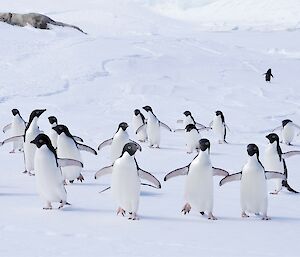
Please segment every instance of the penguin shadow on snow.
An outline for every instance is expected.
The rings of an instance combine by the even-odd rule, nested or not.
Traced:
[[[143,196],[148,197],[158,197],[162,195],[162,193],[159,193],[147,191],[141,191],[140,194],[140,196],[145,197]]]
[[[0,193],[0,196],[4,196],[17,197],[32,196],[36,196],[36,194],[32,193]]]
[[[74,206],[72,206],[72,203],[71,205],[63,208],[61,210],[69,212],[69,211],[72,212],[89,213],[111,213],[114,211],[109,209],[92,208],[86,208]]]

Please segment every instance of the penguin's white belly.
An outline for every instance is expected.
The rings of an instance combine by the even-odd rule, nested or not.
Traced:
[[[241,182],[241,206],[243,211],[247,211],[251,213],[266,213],[267,209],[267,187],[264,172],[260,170],[259,171],[255,170],[250,170],[250,171],[246,168],[243,172]]]
[[[140,189],[140,180],[137,173],[137,169],[134,160],[128,160],[122,157],[123,158],[118,159],[114,164],[112,176],[112,180],[111,187],[113,196],[118,206],[128,212],[132,212],[137,213],[139,201]]]
[[[224,125],[221,120],[220,118],[215,118],[213,122],[212,127],[213,131],[217,137],[218,140],[222,140],[223,141],[224,139],[225,129]]]
[[[145,141],[147,138],[147,134],[146,129],[147,125],[145,125],[136,135],[137,139],[141,141]],[[133,129],[135,133],[139,127],[143,125],[143,122],[141,118],[140,117],[134,116],[133,119],[132,124],[133,122]]]
[[[188,117],[185,117],[184,122],[184,128],[186,128],[186,126],[190,124],[194,124],[195,123],[191,117],[190,116],[186,116]]]
[[[192,208],[195,208],[197,212],[206,211],[211,212],[213,208],[213,182],[212,169],[211,165],[206,166],[192,163],[190,167],[186,182],[185,191],[185,197],[187,202],[191,204]]]
[[[63,178],[60,169],[56,165],[56,161],[54,155],[44,146],[37,150],[35,158],[35,175],[37,190],[41,198],[48,202],[55,202],[66,201],[66,193],[65,189],[63,185]]]
[[[283,128],[282,133],[282,138],[284,143],[286,144],[290,144],[294,138],[295,131],[294,130],[293,126],[290,124],[288,124]]]
[[[129,142],[129,137],[127,133],[128,132],[122,132],[120,135],[118,131],[117,133],[114,137],[111,146],[111,158],[112,162],[113,162],[121,156],[123,149],[125,144]]]
[[[41,132],[38,130],[30,130],[32,131],[27,130],[24,146],[25,163],[25,167],[26,171],[33,171],[34,169],[34,158],[37,147],[34,144],[30,143],[30,142],[36,138],[36,136]]]
[[[11,136],[19,136],[24,135],[25,131],[25,125],[23,121],[19,119],[17,120],[15,120],[12,125],[12,132]],[[13,149],[15,150],[22,149],[23,147],[24,140],[25,139],[21,138],[17,140],[13,143]]]
[[[71,138],[64,136],[61,139],[61,135],[58,139],[58,143],[57,154],[59,158],[63,158],[72,159],[80,161],[82,161],[80,152],[77,147],[75,143]],[[68,167],[63,167],[61,168],[64,179],[70,180],[74,180],[78,178],[82,172],[82,168],[81,167],[73,166],[66,166]]]
[[[159,146],[160,142],[160,128],[159,124],[157,120],[151,121],[149,120],[147,124],[147,133],[150,146],[151,145],[155,145]]]
[[[52,145],[56,150],[57,146],[57,142],[58,136],[57,132],[52,129],[51,130],[49,134],[49,135],[51,142]]]
[[[187,132],[185,133],[186,137],[186,140],[187,152],[190,153],[197,149],[199,146],[199,140],[201,139],[201,135],[195,130],[191,130],[193,131]]]

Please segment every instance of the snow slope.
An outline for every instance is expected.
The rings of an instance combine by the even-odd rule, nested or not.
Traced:
[[[133,110],[149,104],[160,119],[174,128],[178,126],[175,122],[185,110],[190,110],[198,121],[208,125],[216,109],[222,110],[230,128],[227,145],[216,144],[212,133],[202,133],[212,141],[211,154],[213,165],[238,173],[246,160],[246,144],[257,143],[262,153],[267,142],[265,138],[268,129],[278,126],[282,119],[289,118],[300,124],[300,94],[298,82],[300,49],[297,13],[300,9],[297,1],[240,1],[230,0],[204,1],[126,1],[64,0],[39,1],[31,0],[15,1],[1,0],[1,11],[28,12],[42,12],[57,20],[76,25],[89,33],[84,35],[75,30],[57,27],[47,31],[15,27],[0,23],[1,38],[0,57],[0,101],[1,127],[11,121],[11,108],[19,108],[24,117],[28,117],[33,108],[47,108],[47,112],[40,118],[40,126],[47,132],[50,128],[46,117],[56,115],[59,121],[69,126],[72,133],[84,138],[85,142],[95,148],[103,140],[112,136],[121,120],[131,122]],[[97,194],[110,183],[110,176],[97,181],[92,178],[96,170],[110,163],[109,148],[105,149],[96,157],[83,152],[85,164],[85,182],[67,186],[68,200],[72,205],[60,210],[42,211],[43,204],[36,194],[34,177],[23,175],[23,156],[19,154],[9,154],[10,146],[0,148],[1,171],[0,188],[0,256],[46,256],[223,256],[299,256],[298,232],[300,224],[300,196],[284,192],[277,196],[269,195],[269,214],[273,220],[266,222],[256,217],[240,219],[239,183],[232,183],[219,188],[218,183],[219,179],[215,179],[215,204],[214,213],[220,220],[209,221],[193,211],[187,216],[182,216],[184,176],[162,184],[162,190],[143,188],[140,203],[140,220],[134,223],[115,215],[116,207],[109,192]],[[163,131],[161,149],[150,149],[144,143],[142,153],[137,153],[137,161],[142,168],[152,172],[161,180],[167,172],[189,163],[194,156],[185,153],[183,136]],[[299,157],[293,157],[287,161],[290,173],[291,185],[300,191]],[[271,66],[275,78],[270,85],[265,83],[262,74]],[[299,136],[292,146],[282,146],[284,151],[300,148]],[[234,14],[242,8],[247,9],[246,16]],[[166,11],[158,10],[166,3],[171,7]],[[203,19],[208,25],[207,30],[200,24]],[[192,13],[199,13],[199,19],[194,19]],[[178,8],[181,16],[171,13]],[[267,2],[273,7],[269,10],[265,8]],[[209,13],[216,13],[217,21]],[[256,8],[259,2],[263,8]],[[231,30],[238,25],[239,30]]]

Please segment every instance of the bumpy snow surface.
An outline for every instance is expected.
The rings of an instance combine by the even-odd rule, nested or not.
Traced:
[[[280,125],[282,120],[288,118],[299,124],[300,93],[299,89],[300,55],[300,0],[238,0],[192,1],[62,0],[32,1],[1,0],[1,12],[41,12],[57,20],[80,26],[88,36],[70,28],[54,27],[50,30],[38,30],[28,26],[23,28],[0,23],[0,101],[1,127],[12,121],[11,108],[18,108],[26,121],[32,109],[47,108],[39,122],[40,128],[47,132],[51,129],[46,117],[53,115],[69,127],[73,134],[83,137],[86,143],[96,148],[99,143],[113,135],[121,121],[131,122],[134,109],[150,104],[158,118],[174,129],[180,127],[176,122],[185,110],[190,110],[197,121],[208,125],[217,109],[222,110],[230,130],[227,144],[218,144],[212,132],[203,132],[202,136],[211,139],[211,159],[214,166],[224,168],[231,173],[240,171],[247,159],[246,144],[255,143],[260,147],[262,161],[267,141],[265,137],[269,130]],[[241,219],[239,198],[240,182],[235,182],[218,187],[219,177],[215,177],[215,191],[214,214],[219,220],[211,221],[192,210],[189,215],[182,215],[185,177],[178,177],[166,182],[162,181],[166,173],[189,163],[195,155],[186,153],[183,133],[171,133],[165,130],[162,134],[161,149],[151,149],[142,143],[143,151],[135,156],[140,167],[153,173],[162,183],[162,190],[142,186],[139,212],[140,220],[132,221],[116,215],[116,205],[109,191],[97,193],[110,185],[110,175],[95,181],[93,177],[98,169],[110,164],[109,147],[104,148],[97,157],[83,151],[85,182],[66,186],[70,206],[50,211],[42,210],[44,204],[36,193],[35,178],[21,173],[24,167],[22,154],[8,154],[12,146],[6,145],[0,149],[1,176],[0,183],[0,257],[97,256],[268,256],[299,256],[300,196],[283,191],[278,195],[269,195],[269,221],[262,221],[260,216]],[[287,160],[290,184],[300,191],[299,156]],[[282,145],[283,151],[300,149],[300,138],[296,137],[292,146]],[[274,77],[271,83],[266,83],[262,74],[271,67]],[[131,138],[135,138],[134,131],[129,127]],[[1,134],[1,141],[9,136]],[[274,190],[270,182],[268,191]]]

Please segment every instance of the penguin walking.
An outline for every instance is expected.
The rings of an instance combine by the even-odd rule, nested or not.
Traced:
[[[52,146],[53,144],[54,149],[57,149],[57,142],[58,134],[54,129],[58,124],[57,118],[55,116],[52,116],[48,117],[49,122],[51,126],[51,130],[50,131],[49,136],[51,140]],[[77,136],[72,135],[74,136],[73,137],[76,141],[81,142],[83,142],[83,139]]]
[[[218,111],[215,112],[215,115],[212,122],[210,123],[210,127],[211,127],[214,133],[217,136],[219,144],[223,143],[227,143],[226,139],[227,131],[228,126],[226,125],[224,116],[222,112],[218,110]]]
[[[262,220],[267,220],[271,219],[267,216],[268,198],[267,190],[267,186],[266,179],[286,179],[283,173],[272,171],[265,171],[265,170],[259,159],[259,151],[258,147],[254,144],[249,144],[247,147],[248,159],[247,163],[243,167],[241,172],[229,175],[224,178],[220,181],[220,186],[232,181],[241,180],[240,194],[241,210],[241,217],[249,217],[246,212],[258,214],[262,214]]]
[[[300,126],[296,124],[292,121],[290,119],[286,119],[282,121],[282,125],[277,127],[271,131],[273,132],[280,129],[281,130],[282,142],[287,145],[292,145],[291,142],[293,141],[295,134],[295,128],[299,130],[300,130]]]
[[[286,166],[285,158],[298,154],[300,154],[300,151],[291,151],[284,153],[283,153],[279,143],[279,138],[277,134],[273,133],[270,134],[265,137],[269,140],[269,143],[266,148],[265,152],[264,165],[267,170],[271,170],[275,171],[280,172],[285,175],[285,179],[276,179],[274,185],[275,183],[275,191],[270,194],[278,194],[282,189],[282,187],[286,187],[287,190],[294,193],[300,193],[295,190],[291,188],[287,181],[288,175],[287,164]]]
[[[206,211],[208,215],[208,219],[216,220],[216,218],[213,214],[213,203],[214,193],[213,176],[227,176],[228,172],[222,169],[213,167],[211,163],[210,156],[210,143],[208,139],[201,139],[199,142],[199,146],[200,150],[198,155],[194,159],[191,163],[184,167],[175,170],[170,172],[164,178],[164,182],[174,177],[181,175],[187,175],[185,187],[185,198],[186,202],[182,210],[183,214],[189,213],[192,207],[203,215]]]
[[[111,145],[110,151],[112,163],[118,158],[121,156],[123,148],[126,143],[133,142],[135,142],[130,139],[129,140],[129,136],[127,132],[128,124],[125,122],[121,122],[119,125],[117,130],[114,136],[111,138],[104,141],[98,146],[98,150],[100,151],[103,147],[110,145]],[[137,144],[140,148],[139,144]]]
[[[58,158],[64,158],[77,160],[82,162],[80,150],[86,151],[95,155],[98,153],[92,148],[86,145],[80,143],[76,141],[69,131],[69,129],[64,125],[58,125],[53,128],[58,134],[57,143],[57,154]],[[82,172],[82,167],[73,166],[71,167],[62,167],[62,173],[65,181],[70,181],[68,182],[73,183],[75,179],[79,180],[81,183],[84,179]]]
[[[161,127],[166,129],[172,132],[172,129],[164,123],[159,120],[158,119],[153,112],[152,108],[149,106],[144,106],[143,108],[148,114],[147,124],[146,129],[148,137],[149,145],[149,147],[155,147],[159,148],[160,144],[160,129]],[[136,132],[136,135],[141,130],[144,128],[145,124],[141,126],[140,127]]]
[[[98,171],[95,175],[95,179],[107,174],[112,174],[111,182],[111,186],[113,197],[116,202],[118,207],[117,214],[122,214],[124,217],[127,211],[130,214],[129,219],[135,220],[138,219],[137,212],[138,212],[140,193],[140,187],[141,183],[140,178],[147,180],[154,184],[156,188],[161,188],[160,182],[150,173],[143,170],[139,167],[135,158],[135,154],[137,150],[141,150],[138,144],[132,142],[126,143],[122,150],[121,156],[114,162],[112,166],[105,167]]]
[[[177,119],[177,123],[183,123],[184,128],[186,128],[187,125],[191,124],[195,125],[198,129],[211,129],[207,127],[206,126],[201,124],[201,123],[196,122],[190,111],[186,111],[183,113],[185,117],[184,117],[183,121],[182,119],[178,120]]]
[[[43,134],[39,134],[35,139],[30,142],[30,143],[34,144],[37,148],[34,159],[35,174],[37,191],[40,196],[42,200],[46,202],[46,206],[42,209],[52,209],[52,203],[56,202],[60,203],[59,209],[63,207],[67,202],[67,193],[64,186],[64,179],[60,168],[68,166],[77,166],[81,168],[84,167],[82,163],[76,160],[68,159],[58,159],[55,150],[51,143],[51,141],[47,135]]]
[[[271,76],[273,79],[273,76],[271,70],[272,69],[268,69],[266,73],[262,74],[265,75],[265,80],[266,82],[270,82],[271,80]]]
[[[132,118],[133,130],[136,131],[137,131],[139,127],[143,126],[144,127],[136,134],[138,141],[143,142],[147,141],[146,121],[146,120],[144,116],[140,111],[139,109],[135,109],[134,111],[133,120]],[[142,125],[146,125],[144,126]]]
[[[11,134],[11,137],[19,136],[23,136],[25,132],[26,124],[26,123],[20,114],[19,110],[17,109],[12,109],[13,119],[12,123],[11,123],[7,125],[3,128],[3,132],[5,133],[9,130],[11,131],[10,136]],[[22,151],[23,149],[24,138],[22,137],[21,137],[13,142],[13,148],[11,152],[10,150],[10,153],[14,153],[17,151]]]

